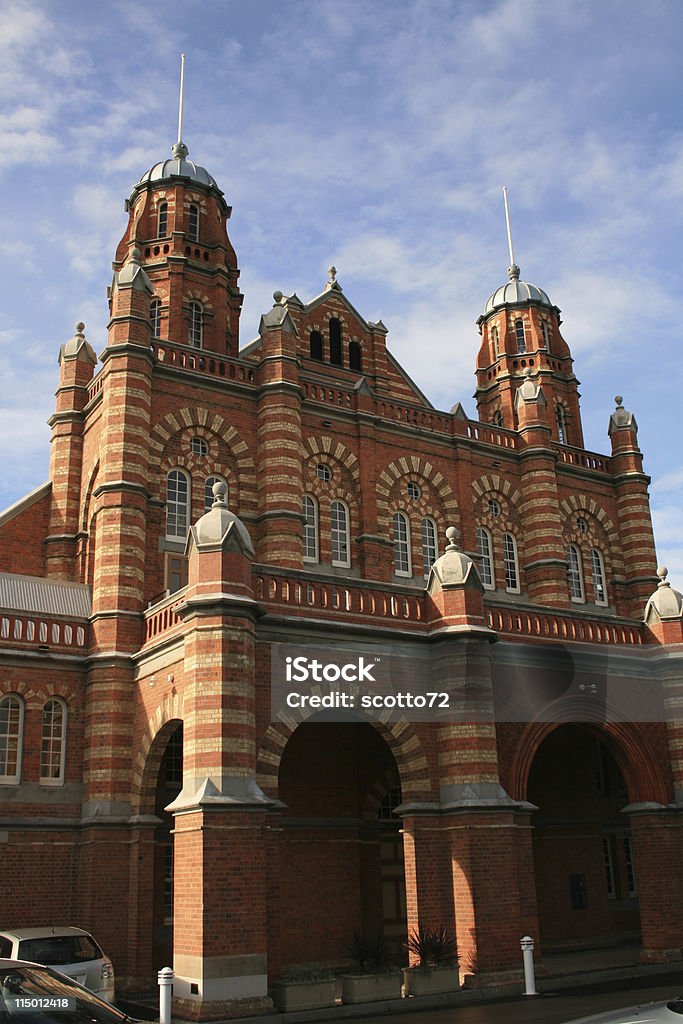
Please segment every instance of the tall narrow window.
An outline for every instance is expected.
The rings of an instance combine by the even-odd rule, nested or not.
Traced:
[[[504,562],[505,584],[506,590],[509,592],[519,593],[520,589],[519,580],[519,574],[516,543],[515,537],[510,533],[503,534],[503,548]]]
[[[0,784],[18,784],[20,780],[23,739],[24,702],[17,694],[11,694],[0,700]]]
[[[493,424],[498,427],[504,427],[504,421],[503,414],[501,410],[496,410],[493,415]]]
[[[319,331],[315,330],[310,332],[309,340],[310,348],[310,357],[318,361],[323,361],[323,339],[322,335]]]
[[[214,483],[221,482],[227,485],[223,477],[216,475],[212,475],[206,478],[204,488],[204,502],[205,512],[210,510],[213,507],[215,496],[213,492]],[[226,489],[225,499],[228,504],[228,493]]]
[[[174,593],[188,585],[188,559],[184,556],[167,553],[166,568],[166,588],[169,593]]]
[[[342,336],[341,323],[337,318],[333,317],[329,321],[330,351],[330,363],[339,366],[343,366],[342,349]]]
[[[189,310],[188,342],[192,347],[201,348],[203,343],[203,308],[199,302],[194,301],[190,303]]]
[[[606,894],[608,899],[616,899],[617,895],[614,860],[614,836],[603,836],[603,858],[605,874]]]
[[[410,550],[410,533],[408,520],[405,514],[397,511],[393,516],[394,571],[399,576],[412,576]]]
[[[362,372],[362,351],[360,343],[354,340],[349,343],[349,369]]]
[[[309,562],[318,562],[319,558],[319,548],[318,539],[319,535],[318,518],[318,508],[316,500],[309,495],[304,495],[302,501],[302,510],[304,518],[304,541],[303,560]]]
[[[192,203],[189,208],[189,226],[188,237],[190,241],[199,241],[199,205]]]
[[[479,558],[479,571],[483,586],[487,589],[495,589],[495,580],[493,568],[491,537],[489,531],[482,527],[476,529],[477,551]]]
[[[517,350],[518,355],[526,353],[526,342],[524,324],[523,319],[517,319],[515,322],[515,331]]]
[[[541,325],[542,343],[544,348],[549,349],[549,340],[550,334],[548,325],[545,320],[541,320]]]
[[[436,532],[436,526],[433,520],[425,517],[422,521],[422,546],[423,568],[424,577],[428,579],[432,564],[436,559],[437,555]]]
[[[607,595],[606,591],[604,562],[602,554],[599,550],[594,548],[590,551],[591,563],[591,568],[594,596],[594,600],[597,605],[607,605]]]
[[[332,566],[350,567],[349,544],[349,514],[346,505],[341,501],[333,501],[331,505],[331,532]]]
[[[556,418],[559,444],[567,444],[566,416],[566,411],[564,406],[560,402],[556,406]]]
[[[150,308],[150,316],[152,337],[157,339],[161,337],[161,301],[159,298],[155,298],[151,301]]]
[[[637,890],[635,870],[633,856],[632,844],[630,836],[624,836],[624,847],[626,870],[628,893],[629,898],[637,896]]]
[[[583,575],[580,551],[573,543],[567,546],[567,560],[568,586],[571,600],[577,602],[584,602],[584,598]]]
[[[163,238],[167,236],[168,222],[168,204],[165,202],[161,202],[158,207],[158,224],[157,233],[159,238]]]
[[[61,699],[53,698],[44,705],[42,715],[42,732],[40,774],[40,785],[63,785],[65,778],[66,732],[66,720],[67,716],[66,705]]]
[[[492,354],[494,358],[499,355],[499,331],[498,327],[494,325],[491,332],[492,346]]]
[[[189,480],[186,474],[181,470],[176,469],[168,473],[166,492],[166,536],[170,539],[186,539],[189,522]]]

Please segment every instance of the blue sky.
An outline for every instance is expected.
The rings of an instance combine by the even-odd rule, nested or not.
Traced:
[[[70,337],[79,318],[97,352],[104,348],[111,260],[126,223],[122,202],[144,170],[167,155],[176,136],[179,52],[187,53],[184,139],[194,160],[213,173],[234,209],[230,229],[243,275],[242,345],[251,340],[276,288],[308,300],[322,289],[331,262],[349,299],[368,319],[384,319],[392,351],[439,409],[461,402],[475,416],[473,368],[479,341],[476,321],[489,294],[505,280],[508,257],[500,186],[508,184],[516,256],[524,278],[544,288],[560,309],[580,381],[586,446],[608,452],[607,426],[616,393],[636,415],[649,472],[660,561],[668,563],[673,583],[683,588],[681,406],[681,232],[683,216],[683,128],[680,99],[683,4],[676,0],[437,0],[167,0],[163,3],[6,0],[0,6],[0,183],[2,188],[0,366],[1,508],[46,479],[59,345]]]

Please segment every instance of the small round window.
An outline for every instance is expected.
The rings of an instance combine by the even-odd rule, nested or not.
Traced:
[[[586,534],[588,530],[588,526],[587,521],[582,517],[577,518],[577,526],[580,533]]]
[[[316,467],[316,474],[317,478],[326,483],[332,479],[332,473],[331,468],[327,465],[322,463],[318,463]]]
[[[198,436],[193,436],[190,442],[190,448],[192,453],[197,455],[204,456],[208,455],[209,450],[208,443],[202,438]]]
[[[497,517],[501,515],[501,507],[499,502],[493,498],[488,499],[488,511],[491,516]]]
[[[421,490],[419,486],[414,481],[410,481],[407,486],[407,493],[409,498],[416,500],[421,497]]]

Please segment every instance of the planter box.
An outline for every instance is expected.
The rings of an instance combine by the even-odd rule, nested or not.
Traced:
[[[356,1004],[384,1000],[399,999],[401,995],[401,975],[397,972],[391,974],[367,975],[342,975],[342,1002],[348,1004]]]
[[[430,995],[460,990],[460,984],[459,967],[442,967],[425,970],[418,968],[407,968],[403,970],[404,984],[404,992],[406,996],[415,996]]]
[[[285,1012],[297,1011],[321,1008],[335,1005],[335,987],[336,983],[334,979],[329,981],[296,983],[290,982],[279,982],[273,984],[271,993],[273,1001],[278,1009]]]

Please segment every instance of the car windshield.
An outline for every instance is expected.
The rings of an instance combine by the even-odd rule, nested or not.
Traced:
[[[129,1020],[124,1014],[73,982],[45,968],[18,965],[0,968],[0,1020],[8,1021],[17,1018],[17,1024],[119,1024],[124,1024]]]
[[[84,963],[104,957],[102,952],[92,938],[87,935],[48,935],[43,937],[27,939],[20,941],[18,951],[18,958],[38,963],[56,966],[61,965]]]

